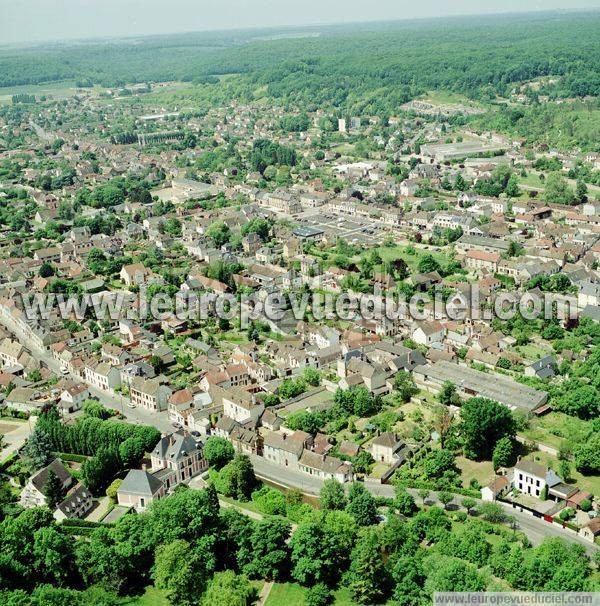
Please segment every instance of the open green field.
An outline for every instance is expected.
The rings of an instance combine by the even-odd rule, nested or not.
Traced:
[[[56,99],[63,99],[76,94],[75,81],[63,81],[43,84],[31,85],[25,85],[6,87],[0,87],[0,104],[6,104],[11,103],[13,95],[22,93],[39,96],[51,96]]]
[[[304,594],[306,590],[298,584],[292,583],[278,584],[273,585],[265,606],[305,606]],[[355,602],[352,599],[349,590],[342,588],[334,593],[334,597],[333,606],[354,606]]]
[[[158,589],[153,586],[149,586],[143,595],[133,598],[125,598],[121,603],[122,606],[171,606],[171,602],[166,597],[163,591]]]
[[[456,464],[461,472],[461,478],[463,487],[468,488],[472,479],[476,479],[480,485],[485,486],[495,477],[495,475],[491,461],[473,461],[462,456],[456,457]]]
[[[590,423],[586,421],[565,414],[560,412],[553,411],[541,417],[531,419],[529,428],[518,433],[529,440],[542,443],[558,449],[565,443],[571,446],[585,440],[590,430]]]
[[[394,247],[381,247],[376,249],[384,261],[394,261],[401,258],[406,262],[412,273],[418,273],[418,265],[420,260],[426,255],[431,254],[439,263],[443,265],[447,264],[450,259],[448,255],[437,250],[433,247],[424,248],[414,247],[414,254],[410,254],[408,246],[396,246]]]
[[[482,105],[458,93],[446,90],[436,90],[426,93],[422,98],[422,100],[433,104],[448,105],[454,104],[455,105],[463,105],[469,107],[474,107],[481,108]]]

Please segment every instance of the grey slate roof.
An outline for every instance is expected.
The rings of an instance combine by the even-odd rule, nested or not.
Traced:
[[[140,495],[152,496],[158,492],[162,486],[162,482],[147,471],[134,469],[135,470],[130,470],[119,488],[118,492]]]

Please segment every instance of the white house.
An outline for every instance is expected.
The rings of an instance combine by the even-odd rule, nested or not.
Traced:
[[[514,466],[512,486],[521,492],[539,498],[546,487],[551,488],[562,482],[561,478],[552,470],[531,461],[521,460]]]
[[[114,389],[120,386],[121,382],[121,374],[117,368],[108,363],[96,363],[85,367],[85,379],[88,384],[92,386],[105,391]]]
[[[422,321],[414,331],[412,337],[417,344],[430,346],[434,343],[442,343],[446,334],[446,330],[439,321]]]

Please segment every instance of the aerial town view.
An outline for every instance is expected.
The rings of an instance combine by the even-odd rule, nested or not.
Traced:
[[[600,605],[600,1],[433,1],[421,6],[401,0],[306,2],[155,0],[0,0],[0,606],[410,606],[480,604]]]

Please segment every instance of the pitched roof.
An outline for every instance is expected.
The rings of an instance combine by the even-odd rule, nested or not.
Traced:
[[[128,493],[140,495],[154,496],[159,491],[162,486],[162,482],[153,475],[144,470],[139,470],[135,469],[129,471],[118,490],[119,493]]]
[[[192,437],[181,432],[176,432],[171,435],[162,437],[154,448],[152,454],[164,460],[171,461],[177,461],[184,457],[188,457],[198,451],[198,446],[196,442]]]
[[[58,478],[63,484],[72,477],[66,468],[60,460],[56,457],[50,464],[39,471],[31,477],[31,481],[35,488],[43,494],[47,482],[50,471],[54,472]]]

